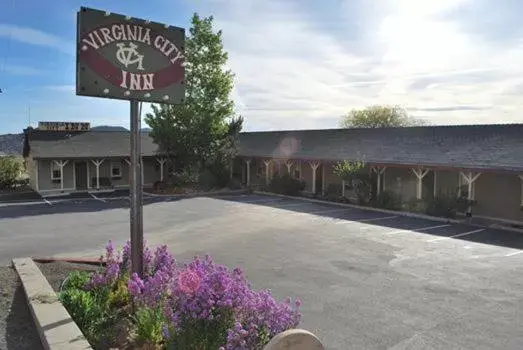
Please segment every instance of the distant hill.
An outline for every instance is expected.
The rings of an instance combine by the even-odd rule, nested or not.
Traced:
[[[23,134],[4,134],[0,136],[0,156],[5,155],[22,155],[23,150],[24,136]]]
[[[124,127],[120,126],[112,126],[106,125],[102,125],[100,126],[96,126],[91,128],[91,130],[98,131],[130,131]]]

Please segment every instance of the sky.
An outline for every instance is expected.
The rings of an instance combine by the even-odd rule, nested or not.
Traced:
[[[85,6],[188,28],[192,12],[214,16],[216,28],[223,31],[224,45],[229,54],[229,66],[235,74],[234,98],[237,113],[245,117],[245,131],[326,128],[337,127],[341,116],[350,110],[377,104],[401,105],[413,116],[432,124],[523,123],[523,24],[519,16],[523,11],[522,0],[445,0],[431,1],[409,0],[152,0],[88,0],[0,0],[0,101],[0,134],[19,132],[29,124],[36,125],[37,121],[88,121],[93,125],[114,125],[129,126],[129,102],[75,95],[75,70],[76,10]],[[143,114],[150,112],[150,106],[144,105]]]

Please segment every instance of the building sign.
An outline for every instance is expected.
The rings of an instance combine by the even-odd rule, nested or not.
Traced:
[[[149,21],[82,7],[78,13],[77,44],[77,95],[104,97],[109,98],[175,104],[183,101],[185,91],[183,83],[184,75],[184,51],[185,29]]]
[[[90,128],[90,123],[86,122],[38,122],[38,130],[55,131],[88,131]]]

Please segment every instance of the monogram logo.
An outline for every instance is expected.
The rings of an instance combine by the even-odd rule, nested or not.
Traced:
[[[137,70],[144,70],[143,65],[143,61],[144,55],[140,54],[137,50],[139,46],[131,42],[127,48],[125,43],[118,43],[117,45],[118,49],[116,55],[117,60],[127,68],[131,65],[137,64]]]

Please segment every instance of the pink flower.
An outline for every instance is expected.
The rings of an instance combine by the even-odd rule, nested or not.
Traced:
[[[199,289],[200,285],[200,276],[195,272],[188,269],[181,272],[178,277],[178,286],[182,292],[189,294],[193,294]]]

